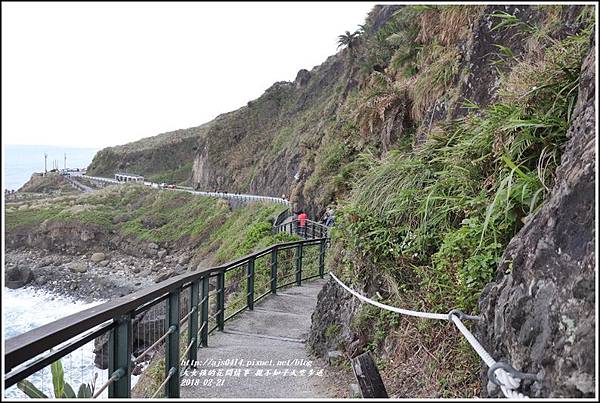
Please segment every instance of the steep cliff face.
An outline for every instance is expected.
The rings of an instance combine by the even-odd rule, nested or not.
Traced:
[[[362,68],[366,38],[352,49],[344,49],[311,70],[301,69],[293,82],[278,82],[265,91],[263,95],[240,109],[221,115],[204,126],[167,133],[122,146],[105,148],[98,153],[88,169],[91,174],[110,175],[121,170],[144,175],[151,179],[178,182],[189,182],[198,189],[217,189],[232,192],[242,192],[278,196],[285,195],[293,201],[295,209],[307,209],[311,216],[319,215],[343,188],[331,182],[322,187],[317,182],[324,176],[335,177],[341,162],[348,162],[365,144],[349,140],[354,134],[350,123],[352,113],[347,104],[350,97],[355,96],[359,85],[371,71],[371,67]],[[387,23],[400,6],[377,6],[369,16],[365,37],[374,36],[380,27]],[[315,165],[322,165],[332,150],[340,152],[340,156],[327,168],[315,171]],[[374,146],[379,147],[378,141],[373,141]],[[342,128],[349,133],[339,133]]]
[[[180,183],[189,184],[192,174],[192,164],[196,149],[196,139],[204,134],[210,124],[164,133],[120,146],[110,147],[100,150],[95,156],[88,169],[88,174],[102,176],[111,177],[117,172],[124,172],[143,175],[150,180],[158,182]]]
[[[194,160],[192,182],[198,189],[219,189],[236,192],[246,192],[276,196],[285,195],[298,203],[299,209],[308,207],[302,191],[304,183],[310,173],[307,159],[313,158],[323,141],[324,133],[330,125],[327,121],[337,114],[342,105],[353,70],[349,58],[343,52],[329,58],[326,62],[310,71],[300,70],[294,82],[280,82],[275,84],[260,97],[239,110],[217,117],[205,134],[198,139],[196,155]]]
[[[524,385],[524,393],[538,397],[594,396],[594,221],[595,151],[593,61],[588,55],[580,72],[581,62],[589,47],[582,7],[553,8],[514,6],[487,6],[462,15],[458,9],[420,14],[422,28],[429,25],[437,41],[447,40],[456,53],[437,58],[457,67],[436,71],[449,74],[440,96],[430,99],[418,92],[421,77],[432,79],[436,58],[409,79],[405,93],[401,77],[375,88],[381,92],[372,99],[382,102],[400,98],[402,106],[383,109],[381,129],[393,122],[392,132],[400,133],[394,121],[405,107],[411,110],[407,127],[414,146],[402,148],[402,142],[391,147],[392,153],[366,165],[367,174],[358,181],[340,210],[342,228],[335,234],[329,268],[362,293],[392,305],[435,312],[458,307],[476,313],[480,293],[479,309],[484,317],[478,334],[495,358],[508,361],[519,370],[543,374],[544,382]],[[354,302],[332,280],[320,293],[308,345],[317,353],[340,348],[352,357],[369,349],[381,360],[385,382],[396,397],[473,396],[498,396],[502,393],[488,384],[483,370],[481,384],[476,375],[482,364],[453,327],[389,315]],[[463,18],[463,32],[443,24]],[[415,387],[416,379],[432,379],[434,385]],[[557,127],[544,133],[553,123],[541,121],[541,116],[552,116]],[[555,174],[547,153],[555,146],[551,159],[560,165]],[[402,374],[411,374],[413,381],[398,381]]]
[[[557,181],[543,208],[533,217],[510,242],[499,266],[497,278],[484,289],[480,303],[482,319],[479,331],[493,356],[508,362],[523,372],[538,373],[543,376],[543,381],[526,386],[528,395],[539,397],[594,397],[596,358],[594,309],[595,305],[595,185],[595,70],[594,49],[591,49],[583,65],[580,80],[578,101],[573,113],[573,121],[568,132],[569,141],[557,172]],[[490,382],[484,391],[490,396],[498,396],[499,390]],[[487,373],[483,371],[483,380],[487,382]]]

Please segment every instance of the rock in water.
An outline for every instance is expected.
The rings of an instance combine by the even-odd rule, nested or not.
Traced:
[[[27,284],[32,280],[33,276],[32,272],[29,268],[23,267],[15,267],[7,270],[5,284],[7,288],[14,289],[20,288]]]
[[[98,263],[106,259],[106,258],[105,254],[101,252],[98,252],[93,254],[92,255],[90,259],[95,263]]]

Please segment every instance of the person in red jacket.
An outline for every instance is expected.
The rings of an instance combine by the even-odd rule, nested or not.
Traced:
[[[304,212],[300,212],[299,216],[298,214],[299,226],[299,234],[300,236],[304,236],[305,232],[305,227],[307,218],[307,214]]]

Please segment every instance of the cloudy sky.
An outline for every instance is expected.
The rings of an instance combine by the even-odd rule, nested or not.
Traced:
[[[292,80],[300,68],[311,69],[336,52],[338,35],[347,30],[354,31],[375,3],[280,3],[225,4],[221,3],[91,3],[2,3],[2,131],[4,144],[42,144],[99,147],[121,144],[167,131],[199,125],[221,113],[233,110],[258,97],[275,81]]]

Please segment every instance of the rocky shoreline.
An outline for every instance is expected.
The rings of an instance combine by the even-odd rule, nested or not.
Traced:
[[[195,268],[189,265],[189,257],[185,255],[174,256],[162,254],[153,258],[131,256],[118,251],[90,253],[78,255],[74,255],[52,252],[40,249],[19,248],[5,250],[5,260],[6,286],[10,288],[30,287],[46,291],[56,295],[65,296],[88,302],[121,297]]]

